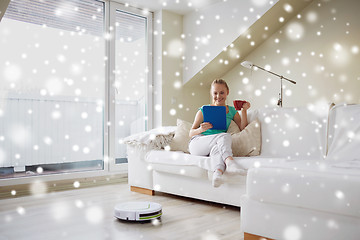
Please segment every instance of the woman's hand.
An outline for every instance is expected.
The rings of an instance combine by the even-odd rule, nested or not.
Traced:
[[[251,105],[249,104],[251,103],[247,102],[243,104],[242,109],[246,111],[247,110],[249,109]]]
[[[189,137],[192,137],[196,135],[200,134],[213,127],[211,123],[207,122],[203,122],[203,115],[201,110],[199,110],[196,115],[195,118],[194,122],[191,129],[190,128]]]
[[[200,124],[200,128],[199,126],[201,132],[205,132],[207,130],[212,128],[214,126],[210,123],[208,122],[204,122]]]

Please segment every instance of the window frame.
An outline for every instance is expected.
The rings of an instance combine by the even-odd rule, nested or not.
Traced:
[[[148,85],[146,93],[147,104],[146,109],[148,119],[146,128],[151,129],[153,125],[153,115],[152,111],[153,107],[153,95],[152,91],[154,86],[152,71],[153,51],[152,27],[153,17],[153,12],[148,12],[144,13],[142,10],[119,3],[111,1],[109,3],[109,24],[107,24],[107,32],[110,36],[114,36],[116,33],[116,27],[110,25],[111,23],[115,24],[116,15],[116,11],[119,10],[124,12],[128,12],[135,15],[146,18],[147,22],[146,24],[147,28],[146,38],[147,44],[147,49],[146,47],[148,68],[146,84]],[[115,151],[117,142],[115,140],[115,133],[116,129],[115,122],[115,101],[116,89],[113,85],[115,78],[115,73],[111,70],[115,68],[115,49],[116,40],[114,37],[110,37],[108,54],[110,61],[106,72],[109,74],[106,88],[108,92],[107,94],[108,118],[106,122],[113,123],[108,125],[108,151],[106,156],[109,156],[108,162],[110,171],[121,171],[119,172],[127,171],[128,165],[127,163],[115,164]]]
[[[115,124],[107,124],[110,123],[115,123],[115,88],[111,85],[115,78],[115,74],[110,69],[114,69],[115,63],[115,42],[113,38],[105,41],[105,56],[108,60],[105,65],[105,100],[103,128],[103,156],[104,168],[101,170],[95,170],[78,172],[74,172],[44,175],[40,175],[12,178],[8,178],[0,179],[0,186],[7,186],[23,184],[28,184],[36,180],[45,181],[67,180],[91,177],[96,177],[116,174],[127,175],[128,169],[128,163],[116,164],[115,161]],[[108,0],[93,0],[105,3],[104,4],[104,34],[109,34],[111,28],[110,24],[112,19],[111,14],[112,11],[118,9],[145,17],[147,20],[147,60],[148,66],[147,81],[148,87],[146,92],[147,104],[146,109],[148,118],[147,125],[147,129],[151,129],[153,126],[153,91],[154,87],[153,72],[153,12],[149,11],[145,15],[141,9],[126,6],[123,4]]]

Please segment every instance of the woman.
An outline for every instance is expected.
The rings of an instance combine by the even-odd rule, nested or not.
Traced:
[[[219,187],[222,183],[221,178],[226,168],[230,172],[236,172],[236,165],[234,161],[231,146],[232,141],[230,134],[226,133],[227,130],[217,130],[211,129],[212,127],[211,123],[203,121],[202,106],[197,113],[191,129],[189,133],[191,139],[189,143],[189,150],[191,154],[205,156],[210,156],[213,169],[214,169],[212,184],[215,187]],[[227,129],[229,126],[232,119],[242,131],[248,125],[247,116],[247,111],[250,107],[250,103],[246,101],[241,110],[241,117],[234,107],[226,105],[226,100],[229,93],[229,88],[226,82],[221,79],[217,79],[212,82],[211,87],[212,102],[211,106],[226,106],[226,113]]]

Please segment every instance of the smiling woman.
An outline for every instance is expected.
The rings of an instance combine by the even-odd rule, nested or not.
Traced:
[[[189,145],[189,150],[191,154],[203,156],[210,156],[211,163],[210,164],[214,172],[212,182],[213,187],[219,187],[222,183],[222,176],[225,170],[232,172],[236,172],[239,168],[235,166],[231,145],[232,145],[231,135],[227,131],[232,120],[236,123],[240,130],[242,130],[248,125],[247,116],[247,109],[250,108],[250,103],[246,102],[243,104],[241,117],[235,108],[226,104],[227,97],[229,94],[229,88],[226,82],[222,79],[215,79],[212,83],[210,93],[212,97],[212,104],[209,106],[219,106],[226,107],[226,129],[219,130],[217,129],[213,129],[213,125],[209,122],[204,121],[204,105],[200,108],[196,115],[189,134],[191,138]]]

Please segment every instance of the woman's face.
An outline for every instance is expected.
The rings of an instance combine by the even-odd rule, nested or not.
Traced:
[[[223,84],[213,84],[211,88],[211,94],[213,98],[213,104],[219,106],[221,106],[226,105],[226,100],[229,93],[229,92],[225,85]]]

